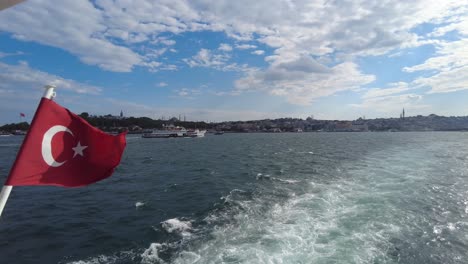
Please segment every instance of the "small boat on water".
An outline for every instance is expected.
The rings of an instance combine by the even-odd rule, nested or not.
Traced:
[[[213,134],[216,135],[223,135],[224,133],[224,131],[217,131]]]
[[[0,137],[3,137],[12,136],[12,134],[8,132],[6,132],[0,131]]]
[[[21,130],[15,130],[13,133],[13,135],[26,135],[27,133],[27,131]]]
[[[203,137],[205,136],[206,130],[202,130],[197,129],[193,130],[188,130],[185,136],[183,137]]]

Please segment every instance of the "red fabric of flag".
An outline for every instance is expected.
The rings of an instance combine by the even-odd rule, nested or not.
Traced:
[[[92,126],[83,119],[49,99],[42,98],[31,125],[30,129],[23,142],[5,185],[19,186],[24,185],[54,185],[68,187],[75,187],[87,185],[109,177],[120,162],[126,143],[125,132],[115,136],[107,134]]]

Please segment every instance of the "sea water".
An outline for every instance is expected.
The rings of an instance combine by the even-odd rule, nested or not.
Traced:
[[[83,188],[35,187],[15,187],[0,222],[0,263],[330,263],[468,263],[468,133],[454,132],[412,132],[408,133],[295,133],[273,134],[228,134],[187,139],[145,139],[135,136],[128,136],[128,144],[121,164],[111,178]],[[23,137],[0,137],[0,180],[5,179]]]

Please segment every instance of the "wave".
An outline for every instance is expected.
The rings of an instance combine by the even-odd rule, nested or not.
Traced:
[[[174,219],[169,219],[162,222],[161,221],[161,226],[166,232],[171,233],[175,233],[179,234],[183,236],[189,236],[192,229],[192,223],[189,221],[184,221],[180,220],[177,218],[172,218]]]
[[[124,251],[111,255],[100,255],[96,257],[92,257],[84,260],[80,260],[69,262],[65,262],[68,264],[109,264],[130,263],[134,263],[135,259],[138,255],[139,254],[135,251]],[[61,263],[63,262],[58,262]]]
[[[270,176],[272,175],[266,174],[258,173],[256,177],[257,180],[266,180],[277,181],[279,182],[291,184],[297,183],[301,182],[299,180],[289,179],[283,179]]]
[[[157,243],[152,243],[141,255],[141,263],[144,264],[150,264],[161,263],[165,263],[159,256],[158,252],[163,248],[163,244]]]
[[[440,217],[437,224],[418,209],[427,210],[427,204],[432,205],[441,200],[435,195],[446,195],[446,188],[433,187],[426,182],[437,178],[429,179],[428,168],[438,164],[430,160],[415,160],[412,153],[391,152],[387,150],[364,159],[334,166],[319,176],[319,180],[304,177],[300,180],[275,178],[268,174],[257,173],[254,191],[234,189],[227,194],[208,212],[194,219],[170,218],[160,223],[161,228],[171,239],[155,241],[139,251],[137,259],[143,263],[346,263],[394,263],[398,262],[415,263],[436,262],[431,257],[421,256],[420,250],[431,250],[437,253],[442,251],[446,238],[462,232],[468,224]],[[467,202],[460,202],[461,212],[466,214]],[[419,203],[432,195],[436,199],[426,203]],[[405,162],[412,162],[412,166],[401,166]]]
[[[355,206],[348,207],[344,205],[351,197],[350,186],[341,185],[326,191],[318,191],[314,194],[310,193],[299,195],[292,195],[285,203],[275,203],[265,211],[263,197],[256,197],[251,201],[238,201],[239,209],[231,215],[222,215],[218,213],[209,217],[211,221],[219,224],[212,227],[207,237],[212,238],[206,241],[195,242],[177,254],[171,262],[176,263],[192,263],[195,258],[201,263],[214,263],[218,262],[237,263],[310,263],[334,260],[339,263],[348,262],[351,258],[357,263],[366,263],[370,260],[384,259],[388,258],[385,248],[389,245],[388,239],[391,235],[399,232],[398,227],[392,224],[378,223],[367,221],[360,223],[353,222],[354,217],[361,209]],[[319,188],[331,187],[314,185]],[[342,248],[349,248],[345,253]]]

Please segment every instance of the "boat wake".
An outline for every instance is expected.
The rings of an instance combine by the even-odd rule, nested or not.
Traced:
[[[170,218],[160,223],[160,230],[169,236],[130,253],[107,257],[102,256],[79,263],[125,263],[131,258],[131,263],[355,263],[435,263],[443,259],[453,259],[453,263],[462,263],[458,249],[447,243],[447,239],[461,243],[466,226],[467,202],[448,202],[443,199],[462,199],[463,193],[458,188],[460,184],[446,184],[440,184],[439,160],[430,160],[425,154],[428,150],[394,148],[379,152],[351,162],[336,163],[334,168],[326,170],[318,169],[303,177],[281,173],[281,178],[261,173],[256,174],[256,187],[251,191],[234,189],[226,195],[208,213],[192,218]],[[456,205],[451,211],[460,214],[455,216],[439,203]],[[454,168],[463,168],[461,174],[466,173],[463,166],[453,165]],[[450,161],[464,164],[464,160],[454,159]],[[458,169],[452,171],[454,177],[460,173]],[[453,255],[439,255],[452,250]]]

